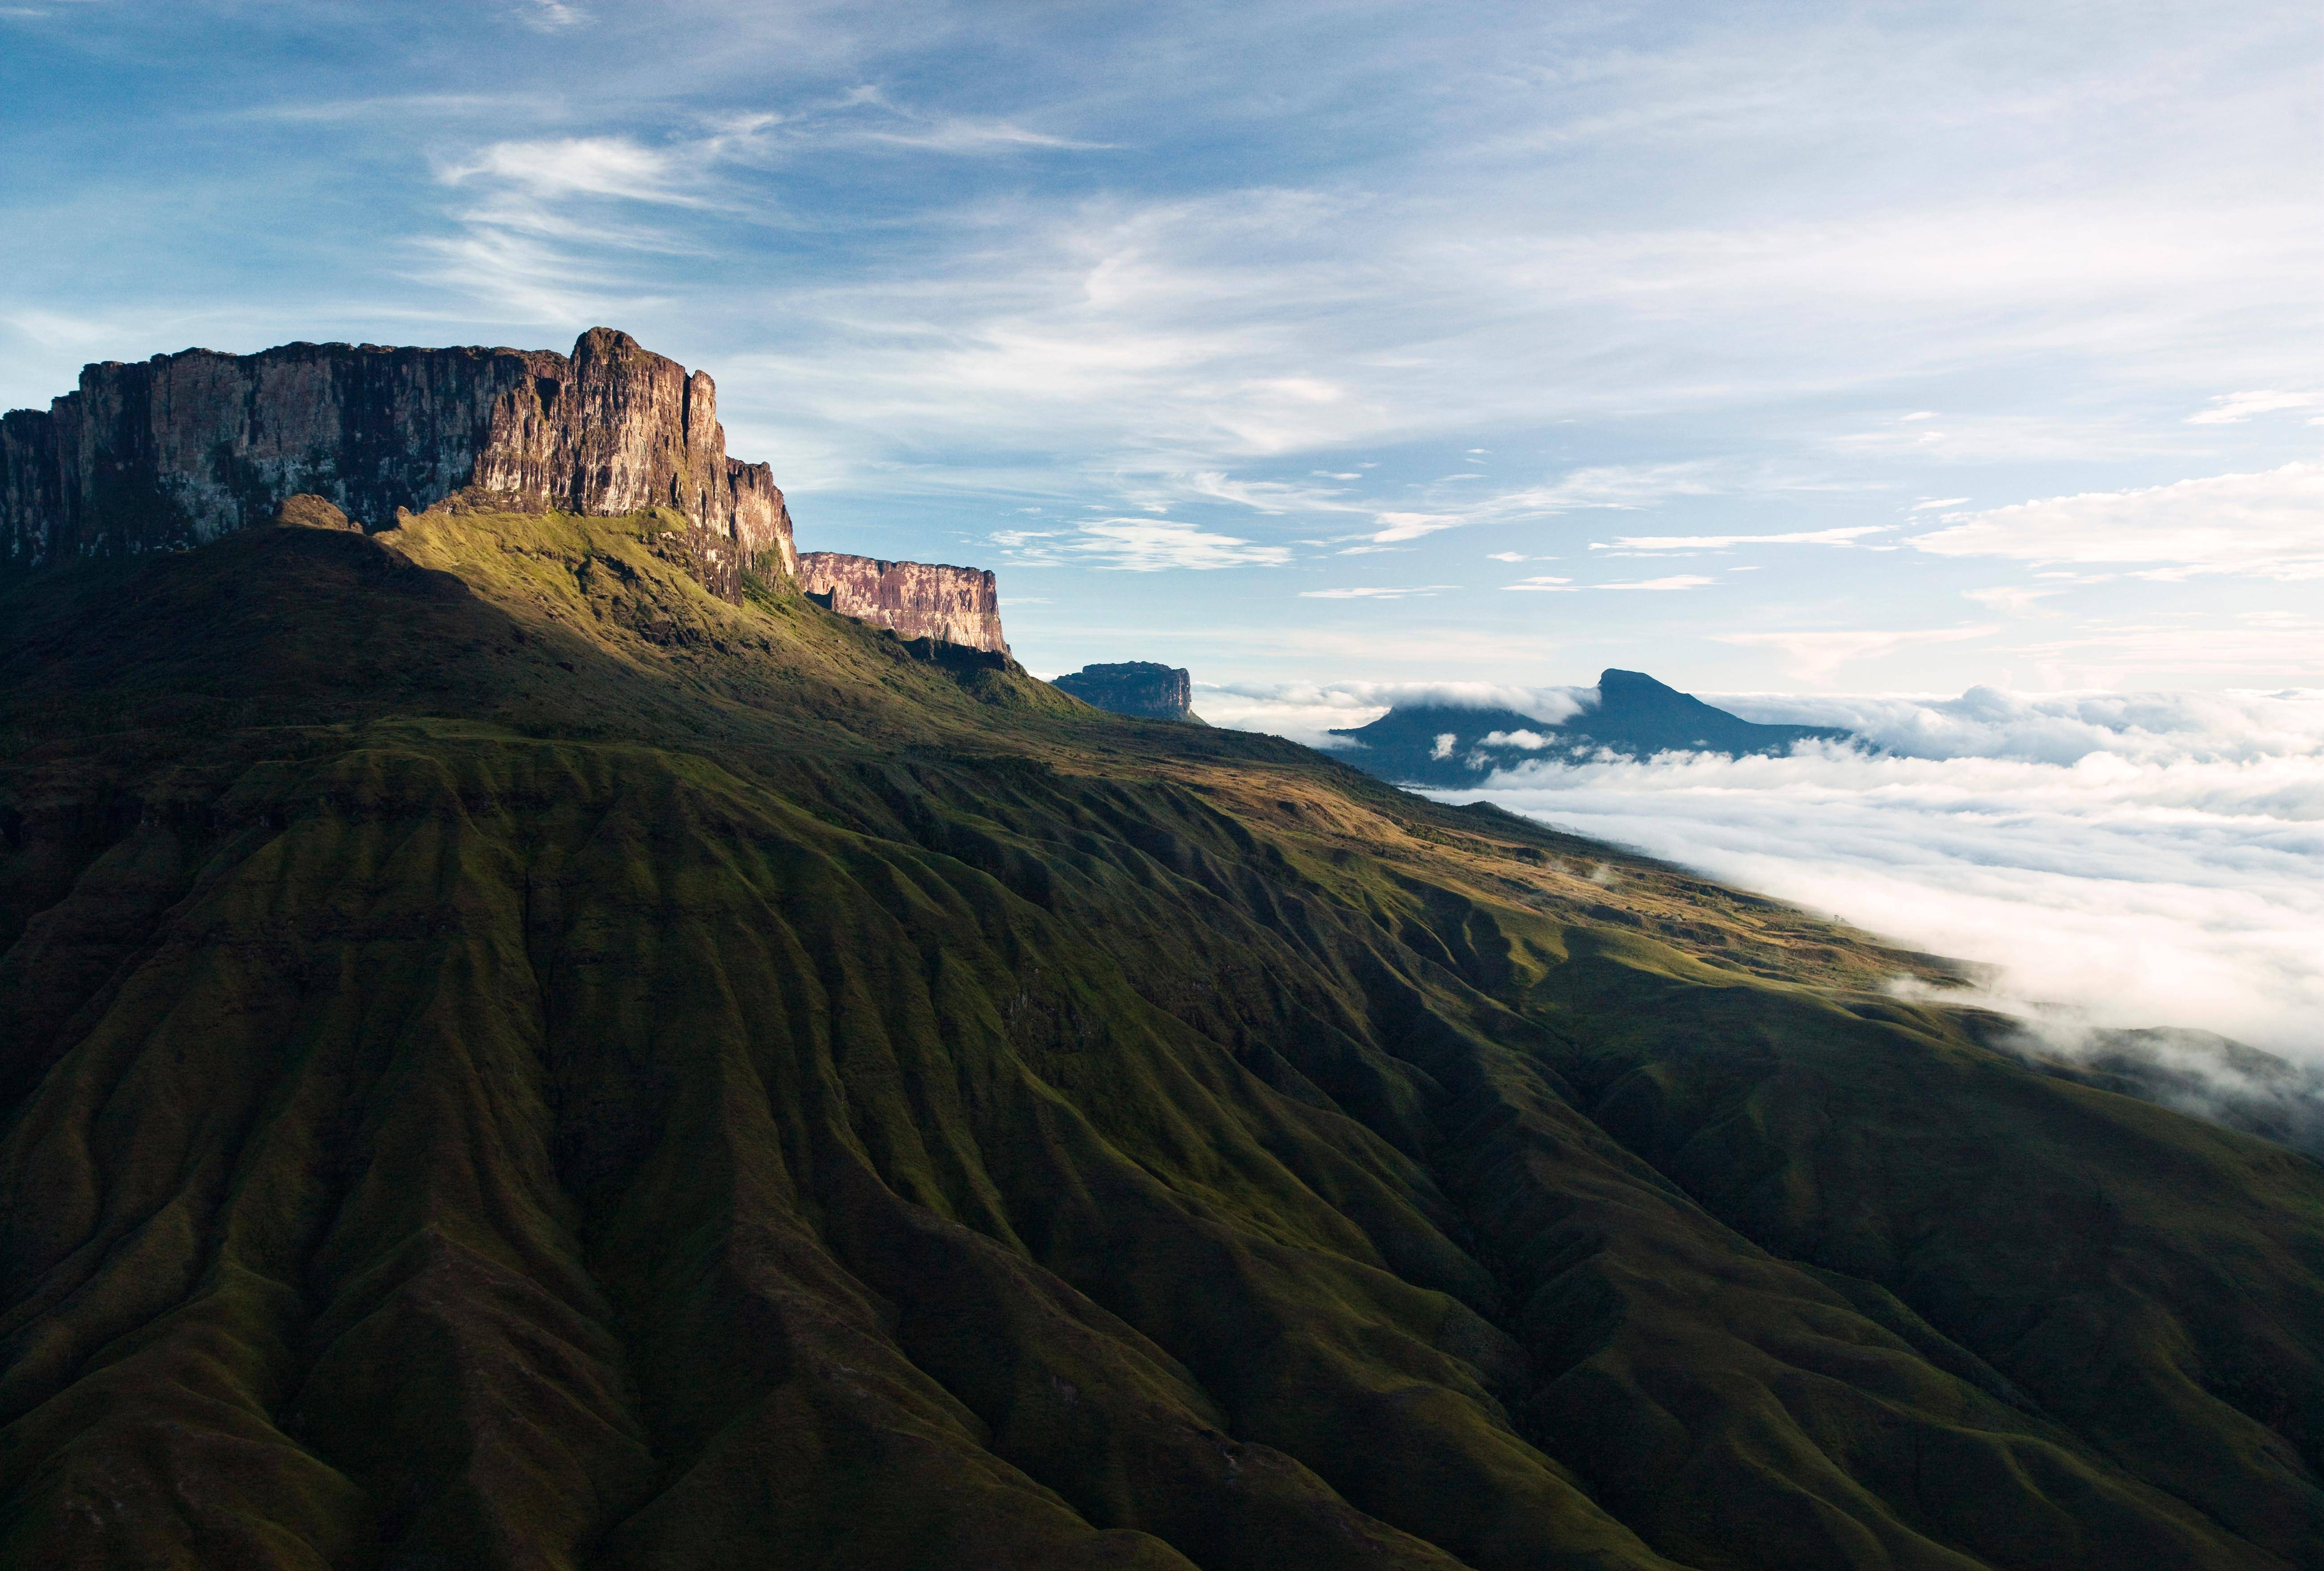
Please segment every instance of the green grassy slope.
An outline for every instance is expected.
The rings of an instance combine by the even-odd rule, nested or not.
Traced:
[[[1879,984],[1926,963],[1753,897],[1491,813],[1436,807],[1277,740],[1102,715],[1025,676],[910,648],[781,593],[713,600],[657,519],[426,516],[383,537],[259,529],[168,558],[78,566],[0,594],[0,1564],[112,1566],[2170,1567],[2324,1567],[2324,1168],[2275,1146],[2021,1066],[1944,1009],[1895,1003]]]

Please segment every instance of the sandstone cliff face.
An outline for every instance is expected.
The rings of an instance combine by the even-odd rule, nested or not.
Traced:
[[[42,411],[13,411],[0,420],[0,569],[24,569],[58,557],[184,547],[269,519],[293,494],[317,494],[374,528],[465,491],[479,502],[527,510],[553,509],[603,515],[667,505],[688,518],[690,543],[724,591],[744,571],[797,573],[789,517],[769,468],[728,458],[710,377],[643,349],[624,334],[598,327],[582,335],[570,356],[500,348],[423,349],[295,344],[242,357],[196,349],[137,363],[106,363],[85,367],[78,389]]]
[[[888,561],[845,554],[811,551],[798,556],[800,583],[807,593],[821,598],[835,611],[894,631],[906,639],[923,638],[1004,654],[1007,650],[999,613],[996,579],[991,571],[947,565]]]
[[[1058,677],[1053,684],[1095,707],[1123,715],[1185,721],[1196,720],[1191,708],[1191,676],[1187,669],[1169,667],[1154,662],[1132,662],[1089,665],[1080,671]]]

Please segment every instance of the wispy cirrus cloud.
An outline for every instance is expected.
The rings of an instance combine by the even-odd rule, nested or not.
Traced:
[[[1556,593],[1582,593],[1598,591],[1679,592],[1714,584],[1718,580],[1708,576],[1691,574],[1676,574],[1645,580],[1611,582],[1586,584],[1558,577],[1533,577],[1502,586],[1506,590]]]
[[[1723,551],[1747,546],[1800,544],[1851,547],[1868,536],[1887,532],[1895,526],[1875,525],[1840,527],[1820,530],[1783,533],[1686,536],[1617,537],[1612,542],[1591,542],[1590,549],[1624,554],[1683,551]]]
[[[2162,447],[2190,447],[2190,438],[2168,427],[2161,436],[2140,422],[2128,419],[2064,418],[2049,413],[2008,413],[1950,416],[1941,426],[1917,423],[1908,416],[1884,427],[1831,436],[1823,444],[1835,453],[1857,459],[1912,461],[1957,466],[2028,461],[2095,461],[2132,457]]]
[[[1645,580],[1613,582],[1589,586],[1595,589],[1615,591],[1674,592],[1709,586],[1718,582],[1714,577],[1690,574],[1679,574]]]
[[[424,261],[415,275],[474,298],[515,320],[571,326],[635,311],[653,300],[659,259],[699,250],[697,243],[659,215],[710,208],[718,201],[700,147],[684,142],[653,146],[624,134],[495,141],[437,165],[436,179],[463,195],[452,233],[414,236],[405,243]],[[641,207],[647,217],[623,216]]]
[[[788,140],[827,142],[843,140],[914,151],[957,154],[983,154],[1029,150],[1101,151],[1110,144],[1036,131],[1003,118],[933,113],[895,102],[876,84],[854,87],[830,109],[785,123]]]
[[[2014,585],[2001,585],[1963,590],[1963,597],[1984,606],[1993,612],[2023,615],[2033,611],[2041,601],[2066,593],[2062,586]]]
[[[1142,574],[1176,569],[1203,571],[1247,566],[1280,566],[1291,561],[1289,549],[1210,530],[1194,524],[1158,518],[1116,517],[1078,521],[1070,529],[1048,531],[1012,530],[998,532],[987,537],[1015,564],[1027,566],[1056,566],[1074,565]]]
[[[1298,598],[1333,600],[1373,599],[1396,599],[1431,595],[1462,587],[1453,583],[1403,586],[1352,586],[1299,592]]]
[[[652,141],[627,132],[495,140],[435,161],[437,182],[475,196],[449,211],[458,234],[420,237],[412,243],[438,260],[425,276],[515,308],[529,318],[573,320],[580,302],[607,303],[587,282],[650,278],[640,256],[710,253],[717,243],[685,231],[686,216],[751,227],[779,213],[758,188],[770,170],[818,151],[847,146],[973,156],[1033,148],[1081,149],[1095,146],[1033,131],[1003,120],[923,112],[893,101],[876,87],[860,87],[832,99],[784,112],[737,110],[710,115]],[[387,100],[266,110],[283,119],[359,118]],[[587,21],[585,12],[552,0],[520,14],[546,26],[563,28]],[[1088,357],[1086,343],[1053,345],[1052,364]],[[580,287],[557,289],[547,278],[562,270]],[[622,217],[624,207],[642,210],[642,217]]]
[[[1715,495],[1720,489],[1721,466],[1704,461],[1583,466],[1548,482],[1499,492],[1452,509],[1434,510],[1384,510],[1377,513],[1371,540],[1397,543],[1462,527],[1517,522],[1594,510],[1630,510],[1653,506],[1675,497]]]
[[[2185,423],[2192,425],[2222,425],[2245,423],[2258,415],[2313,408],[2320,401],[2314,393],[2272,390],[2252,390],[2216,396],[2204,409],[2188,417]]]
[[[692,148],[648,146],[626,135],[601,135],[493,142],[439,168],[438,178],[448,185],[485,184],[504,187],[541,201],[586,197],[681,206],[700,206],[703,169]]]
[[[1232,480],[1221,471],[1202,471],[1190,477],[1186,489],[1194,495],[1227,501],[1270,514],[1360,513],[1371,510],[1360,503],[1346,500],[1349,494],[1344,487],[1313,487],[1294,482]],[[1328,477],[1355,480],[1356,475]]]
[[[520,19],[537,31],[552,32],[580,25],[588,21],[588,14],[584,9],[565,0],[525,0],[518,12]]]
[[[349,122],[423,116],[456,119],[486,115],[504,121],[516,118],[535,124],[553,117],[557,106],[551,96],[516,91],[506,93],[438,92],[392,93],[341,98],[321,98],[271,103],[228,111],[223,117],[231,121],[327,125]]]
[[[2295,612],[2259,611],[2236,613],[2224,622],[2108,617],[2079,622],[2057,637],[2009,647],[2010,655],[2029,660],[2061,682],[2078,686],[2105,686],[2130,680],[2281,682],[2285,677],[2324,684],[2324,620]]]
[[[2033,501],[1973,513],[1944,515],[1945,528],[1909,539],[1914,549],[1941,556],[1996,556],[2036,563],[2074,565],[2141,565],[2139,575],[2161,580],[2220,574],[2303,581],[2324,577],[2324,463],[2299,462],[2261,473],[2223,474],[2126,491],[2078,493]]]
[[[1997,625],[1988,624],[1942,629],[1792,630],[1713,634],[1718,642],[1741,647],[1766,648],[1778,653],[1789,673],[1812,684],[1827,684],[1845,666],[1910,648],[1970,641],[1993,636],[2002,629]]]

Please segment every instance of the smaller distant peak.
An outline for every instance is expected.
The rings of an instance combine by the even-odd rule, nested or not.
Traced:
[[[1609,688],[1668,692],[1677,691],[1646,673],[1609,667],[1603,670],[1598,679],[1601,693]]]
[[[1203,723],[1191,709],[1191,675],[1187,670],[1145,660],[1090,664],[1080,671],[1056,677],[1055,686],[1098,708],[1131,717]]]
[[[1087,677],[1140,676],[1163,676],[1185,674],[1182,671],[1160,663],[1147,661],[1126,661],[1112,663],[1095,663],[1085,666],[1077,675]]]

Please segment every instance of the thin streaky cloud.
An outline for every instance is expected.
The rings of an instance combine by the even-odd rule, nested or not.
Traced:
[[[581,24],[588,20],[587,12],[564,0],[527,0],[519,14],[528,25],[543,32],[554,32]]]
[[[1848,526],[1815,531],[1748,535],[1618,537],[1610,543],[1591,542],[1590,549],[1646,552],[1729,549],[1743,546],[1798,544],[1850,546],[1868,536],[1889,531],[1894,525]]]
[[[557,111],[554,98],[535,94],[419,93],[383,95],[347,99],[278,103],[229,111],[220,118],[235,121],[324,124],[413,115],[547,118]]]
[[[2241,424],[2259,415],[2312,408],[2320,400],[2313,393],[2258,390],[2220,395],[2212,400],[2208,408],[2186,418],[2187,425]]]
[[[2039,602],[2066,593],[2065,586],[2011,585],[1997,585],[1962,591],[1963,598],[1985,606],[1991,611],[2024,616],[2035,610]]]
[[[575,197],[601,197],[679,206],[700,205],[700,196],[679,188],[699,181],[683,153],[647,146],[623,136],[584,136],[537,141],[506,141],[491,143],[466,160],[447,164],[438,177],[450,186],[484,179],[544,200]]]
[[[1618,591],[1677,592],[1711,585],[1718,582],[1715,578],[1700,575],[1679,574],[1645,580],[1615,582],[1589,586],[1595,589]]]
[[[1388,599],[1432,595],[1438,593],[1458,589],[1460,585],[1447,584],[1385,587],[1378,586],[1355,586],[1299,592],[1298,599]]]
[[[2038,500],[1978,512],[1943,515],[1945,528],[1909,539],[1914,549],[1941,556],[1997,556],[2043,564],[2152,564],[2144,572],[2161,578],[2224,575],[2273,578],[2292,583],[2324,578],[2324,463],[2297,462],[2266,472],[2222,474],[2126,491],[2080,493]]]
[[[1867,629],[1804,630],[1716,634],[1716,641],[1743,648],[1762,648],[1778,652],[1790,674],[1818,685],[1829,683],[1843,667],[1912,648],[1973,641],[1988,638],[2003,630],[1997,624],[1901,630]]]

